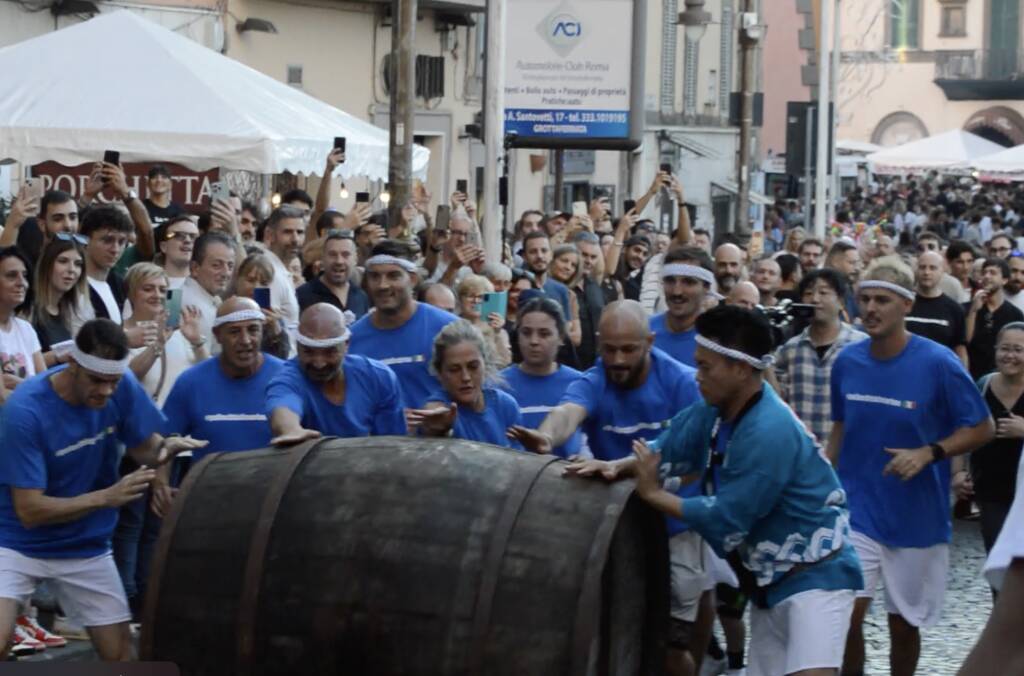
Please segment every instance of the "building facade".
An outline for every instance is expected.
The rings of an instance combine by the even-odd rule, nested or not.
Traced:
[[[892,146],[959,127],[1009,147],[1024,143],[1024,66],[1021,55],[1022,0],[841,0],[842,42],[841,66],[838,79],[839,138]]]

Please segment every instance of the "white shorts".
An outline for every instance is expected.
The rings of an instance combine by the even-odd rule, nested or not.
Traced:
[[[44,580],[50,580],[63,611],[74,621],[86,627],[106,626],[131,621],[131,614],[121,580],[111,553],[85,559],[42,559],[29,557],[10,549],[0,548],[0,597],[14,600],[26,605],[38,584]]]
[[[933,626],[939,621],[945,597],[949,564],[949,549],[947,544],[939,544],[924,548],[891,548],[881,544],[862,534],[854,531],[852,535],[852,543],[860,560],[864,579],[864,589],[857,594],[858,598],[874,598],[880,578],[884,584],[886,611],[891,614],[898,614],[912,626],[925,628]]]
[[[669,540],[671,595],[670,614],[673,619],[694,623],[698,611],[700,598],[706,587],[705,556],[705,543],[697,532],[690,530],[672,536]]]
[[[751,632],[747,676],[781,676],[809,669],[841,668],[855,595],[852,590],[810,590],[790,596],[769,610],[751,606],[750,616]]]
[[[708,574],[708,583],[706,588],[710,590],[715,588],[716,584],[724,584],[735,589],[739,587],[739,582],[734,571],[728,563],[720,557],[708,546],[706,558]]]

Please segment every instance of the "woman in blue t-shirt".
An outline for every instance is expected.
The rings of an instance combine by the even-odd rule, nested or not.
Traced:
[[[498,380],[495,359],[490,346],[478,329],[465,319],[448,324],[435,338],[429,368],[442,387],[428,396],[421,408],[407,411],[407,424],[418,434],[429,436],[448,436],[509,447],[515,446],[507,437],[508,427],[523,424],[519,406],[509,394],[494,387]]]
[[[579,371],[556,362],[560,346],[568,340],[566,323],[560,305],[552,299],[541,297],[529,300],[519,311],[516,332],[521,363],[509,367],[500,372],[504,382],[501,387],[514,397],[521,408],[525,426],[537,429],[549,412],[559,404],[568,387],[582,375]],[[576,455],[581,451],[582,432],[577,430],[566,443],[553,449],[553,453],[564,458]]]

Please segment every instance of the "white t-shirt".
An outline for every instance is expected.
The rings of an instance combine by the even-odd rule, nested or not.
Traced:
[[[152,397],[160,383],[161,367],[161,360],[167,358],[167,369],[162,386],[157,396],[156,401],[158,407],[162,407],[176,380],[184,371],[198,362],[195,352],[180,330],[176,330],[166,342],[164,348],[164,356],[156,359],[150,369],[140,381],[146,392]],[[130,350],[130,356],[134,358],[148,348],[143,347]]]
[[[990,553],[985,565],[984,572],[991,586],[997,590],[1001,588],[1006,571],[1015,559],[1024,558],[1024,461],[1019,465],[1017,478],[1015,499],[994,546]]]
[[[269,250],[267,253],[274,269],[274,276],[270,284],[271,292],[271,304],[274,310],[280,313],[287,327],[291,328],[298,325],[300,312],[291,273],[277,255]]]
[[[16,376],[25,379],[36,375],[35,363],[33,359],[34,354],[41,351],[41,346],[35,331],[29,322],[16,317],[12,318],[10,330],[5,330],[0,326],[0,372]]]
[[[1013,295],[1005,294],[1005,299],[1024,313],[1024,290],[1022,290],[1017,293]]]
[[[95,290],[99,295],[106,308],[109,319],[118,324],[122,324],[122,312],[115,299],[108,281],[99,281],[89,278],[88,282],[91,288]]]
[[[213,335],[213,325],[221,299],[208,293],[194,278],[188,277],[183,284],[181,304],[183,308],[191,306],[196,307],[200,313],[200,326],[203,336],[207,339],[207,343],[212,354],[219,354],[220,348]]]

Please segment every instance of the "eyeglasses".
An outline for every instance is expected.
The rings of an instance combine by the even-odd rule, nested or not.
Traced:
[[[185,242],[193,242],[197,240],[199,235],[196,233],[181,231],[167,232],[164,238],[166,241],[175,240],[179,240]]]
[[[62,232],[54,233],[54,237],[58,240],[63,241],[73,241],[83,246],[87,246],[89,239],[83,235],[72,233]]]
[[[349,229],[329,229],[326,233],[326,240],[341,239],[354,240],[355,238],[353,231]]]

